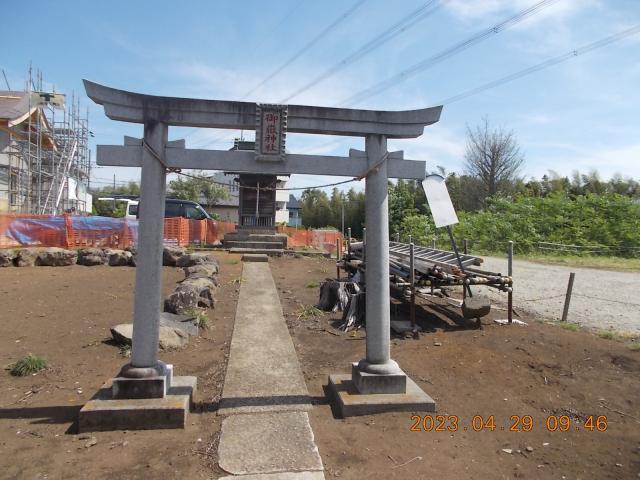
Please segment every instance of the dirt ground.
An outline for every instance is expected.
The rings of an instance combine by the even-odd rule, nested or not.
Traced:
[[[311,413],[312,425],[328,478],[360,479],[423,478],[469,479],[520,478],[543,479],[611,479],[640,478],[640,352],[630,350],[624,343],[603,339],[585,332],[566,331],[556,326],[526,319],[530,325],[503,327],[486,320],[483,330],[475,329],[448,309],[419,308],[419,322],[426,331],[419,340],[396,338],[392,339],[392,357],[437,402],[437,415],[446,415],[445,431],[411,431],[412,413],[393,413],[336,420],[322,395],[329,373],[347,373],[351,362],[360,360],[365,354],[364,332],[339,333],[332,327],[341,314],[326,315],[318,319],[298,320],[299,306],[317,303],[317,283],[335,274],[334,262],[324,259],[296,258],[288,257],[271,263],[285,312],[310,392],[319,403]],[[546,421],[550,416],[559,419],[566,414],[571,419],[570,431],[548,431]],[[584,422],[589,415],[606,416],[607,431],[585,430]],[[512,416],[522,417],[532,416],[532,431],[511,432]],[[490,424],[489,417],[494,416],[495,429],[472,430],[473,416],[481,416],[475,426]],[[407,312],[399,307],[398,318],[408,319]],[[458,429],[454,425],[451,416],[458,416]],[[506,312],[500,311],[495,314],[502,319]]]
[[[161,360],[175,364],[175,374],[197,375],[198,379],[198,411],[190,415],[186,431],[166,430],[148,431],[102,432],[86,435],[74,434],[74,422],[81,407],[107,379],[112,378],[127,361],[118,348],[105,342],[110,336],[109,328],[114,324],[131,322],[135,269],[127,267],[44,267],[0,269],[0,293],[2,300],[0,315],[0,364],[6,367],[28,352],[46,357],[50,365],[48,370],[34,376],[21,378],[11,377],[6,369],[0,372],[0,478],[36,479],[41,478],[209,478],[223,473],[214,466],[214,448],[210,448],[220,427],[220,419],[215,412],[222,384],[238,294],[241,266],[238,256],[221,253],[219,257],[221,274],[216,308],[209,313],[211,328],[181,351],[160,352]],[[183,276],[182,269],[165,267],[163,273],[164,293],[168,294]],[[95,437],[97,443],[89,448],[90,437]]]
[[[499,327],[488,321],[482,330],[474,329],[446,308],[419,308],[419,321],[426,331],[419,340],[393,338],[391,355],[419,385],[437,401],[437,415],[445,415],[445,431],[411,431],[411,413],[395,413],[336,420],[322,392],[329,373],[349,372],[350,363],[365,356],[364,332],[344,333],[333,328],[339,313],[303,320],[297,317],[302,306],[316,304],[319,281],[335,275],[335,263],[330,259],[284,257],[270,262],[285,314],[315,406],[309,415],[328,478],[362,479],[413,478],[490,479],[500,478],[609,479],[639,478],[640,464],[640,352],[631,350],[623,343],[527,319],[530,326]],[[235,312],[241,269],[238,257],[219,252],[221,271],[217,308],[210,313],[211,328],[181,351],[161,352],[161,359],[175,364],[177,374],[198,375],[198,404],[185,431],[94,432],[97,443],[74,433],[74,420],[81,405],[127,361],[118,348],[106,343],[111,325],[130,321],[135,269],[110,267],[0,268],[0,362],[4,367],[29,351],[47,357],[51,368],[32,377],[14,378],[6,371],[0,371],[0,478],[217,478],[223,474],[215,465],[216,438],[221,420],[215,414]],[[545,419],[567,415],[573,422],[569,431],[548,431]],[[588,415],[607,416],[607,431],[586,431],[583,422]],[[510,432],[512,415],[533,417],[532,431]],[[167,294],[183,272],[165,267],[164,288]],[[477,432],[472,429],[472,417],[479,416],[486,427]],[[402,305],[397,310],[398,319],[407,317]],[[489,429],[491,414],[496,427]]]

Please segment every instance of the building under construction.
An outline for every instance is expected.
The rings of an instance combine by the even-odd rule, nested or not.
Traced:
[[[88,115],[81,117],[79,99],[73,98],[68,102],[63,94],[42,91],[42,88],[29,88],[24,91],[0,91],[0,213],[45,214],[60,214],[65,212],[81,214],[90,213],[92,208],[92,198],[88,191],[90,163]]]

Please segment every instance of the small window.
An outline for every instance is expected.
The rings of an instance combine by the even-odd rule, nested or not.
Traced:
[[[128,208],[128,215],[137,216],[138,214],[138,204],[130,204]]]
[[[181,215],[181,206],[179,203],[167,202],[165,205],[165,216],[166,218],[175,217],[180,217]]]

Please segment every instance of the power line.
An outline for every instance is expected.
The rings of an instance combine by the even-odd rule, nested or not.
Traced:
[[[275,32],[302,6],[304,5],[304,1],[299,1],[269,30],[265,35],[269,36]],[[194,128],[183,137],[185,139],[189,137],[200,129]],[[255,45],[250,51],[256,51],[260,45]]]
[[[434,103],[436,105],[446,105],[464,99],[482,92],[523,77],[527,75],[558,64],[573,58],[603,47],[633,35],[640,33],[640,24],[630,28],[599,40],[575,49],[558,56],[501,78]],[[333,142],[315,147],[315,149],[337,144]]]
[[[436,104],[449,104],[463,99],[520,78],[527,75],[558,64],[573,58],[603,47],[630,36],[640,33],[640,25],[633,27],[591,43],[557,56],[535,65],[477,87],[456,95],[444,99]]]
[[[344,58],[339,62],[323,72],[282,100],[278,103],[286,103],[295,97],[308,90],[324,80],[332,76],[337,72],[368,54],[407,30],[434,13],[443,4],[449,0],[430,0],[411,12],[386,30],[373,38],[354,52]]]
[[[368,0],[359,0],[324,29],[309,42],[306,44],[281,65],[277,68],[257,85],[246,94],[242,99],[246,98],[261,87],[270,80],[279,74],[283,70],[316,44],[326,35],[335,28],[352,14]]]
[[[240,100],[244,100],[261,87],[276,76],[292,63],[309,50],[325,36],[350,16],[361,6],[368,0],[359,0],[349,8],[311,40],[307,43],[273,71],[268,75],[254,87],[245,94]],[[200,146],[201,149],[215,143],[228,136],[226,133],[215,137],[212,140]]]
[[[341,102],[340,105],[352,105],[378,94],[415,75],[499,33],[505,29],[513,26],[531,17],[544,8],[556,2],[558,0],[542,0],[506,19],[458,43],[451,46],[436,54],[431,56],[372,86],[362,90]]]

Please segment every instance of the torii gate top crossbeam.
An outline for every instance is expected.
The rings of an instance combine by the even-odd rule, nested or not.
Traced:
[[[153,120],[172,126],[254,130],[256,126],[256,103],[248,102],[210,100],[155,96],[130,92],[111,88],[84,79],[87,95],[95,102],[104,106],[105,114],[113,120],[137,123]],[[287,128],[288,132],[363,137],[374,134],[383,135],[389,138],[415,138],[423,134],[424,127],[439,121],[442,106],[406,111],[383,111],[292,105],[288,105]]]

